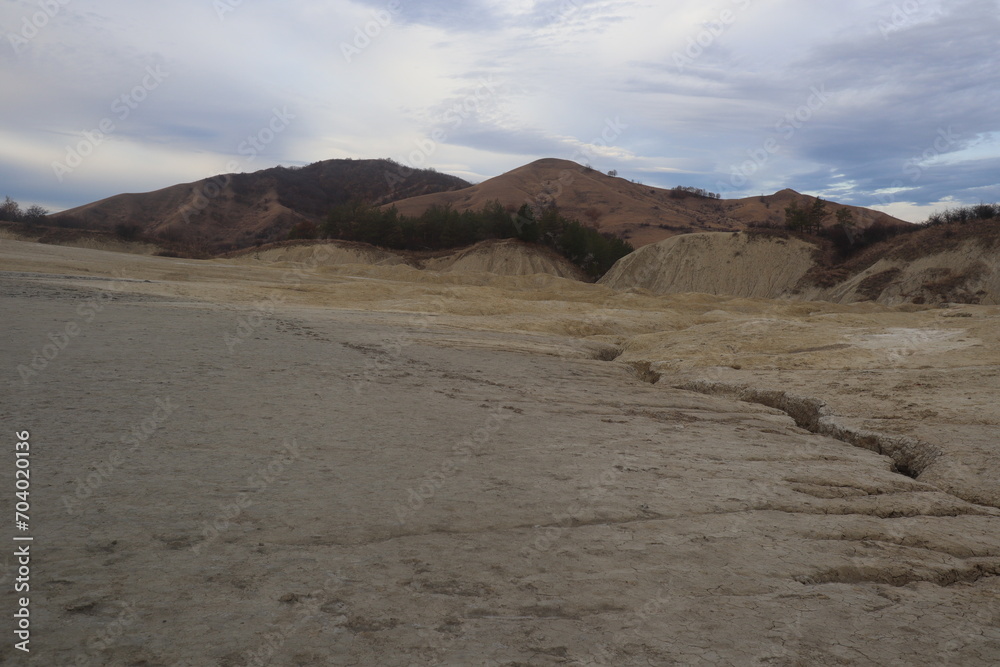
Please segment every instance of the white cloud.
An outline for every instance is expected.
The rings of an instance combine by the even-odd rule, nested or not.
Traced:
[[[1000,156],[996,108],[1000,79],[995,37],[999,23],[995,3],[969,0],[946,6],[937,0],[903,4],[880,0],[809,4],[787,0],[723,0],[711,6],[691,0],[659,4],[602,0],[463,0],[402,3],[394,15],[387,0],[239,4],[220,18],[210,0],[187,0],[158,4],[73,0],[20,51],[0,43],[0,87],[17,92],[0,110],[0,133],[9,138],[0,174],[22,199],[41,196],[69,207],[143,183],[169,184],[161,179],[193,180],[223,166],[279,106],[297,115],[293,125],[258,158],[260,167],[342,157],[406,157],[444,129],[427,163],[451,173],[490,176],[542,156],[569,158],[590,143],[599,169],[617,168],[623,176],[644,174],[657,185],[689,184],[714,190],[770,138],[780,138],[780,146],[735,195],[785,188],[836,193],[853,203],[873,203],[899,180],[895,196],[926,206],[953,193],[959,200],[1000,195],[986,171]],[[48,182],[22,176],[44,173],[69,140],[107,116],[114,99],[132,89],[152,64],[168,69],[171,77],[118,126],[112,146],[74,173],[78,185],[45,192]],[[917,182],[906,182],[905,162],[934,143],[936,130],[952,126],[962,139],[927,163]],[[776,124],[807,102],[813,87],[826,85],[831,98],[788,137]],[[38,5],[25,1],[0,5],[0,22],[14,27]],[[604,147],[594,140],[615,117],[628,127]],[[482,80],[497,81],[496,91],[476,100]]]

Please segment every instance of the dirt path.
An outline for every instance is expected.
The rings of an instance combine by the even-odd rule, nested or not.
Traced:
[[[969,502],[935,485],[894,472],[890,458],[800,429],[786,414],[772,408],[642,382],[625,361],[662,344],[667,324],[695,326],[683,302],[619,302],[618,330],[655,324],[660,332],[615,362],[590,358],[623,343],[596,314],[604,291],[584,307],[576,287],[508,287],[506,302],[490,302],[499,286],[413,285],[314,272],[269,301],[278,279],[249,269],[193,268],[145,257],[128,281],[6,274],[0,276],[0,309],[17,315],[5,325],[3,422],[9,431],[30,429],[34,453],[33,651],[20,664],[165,665],[747,665],[991,665],[1000,657],[1000,509]],[[16,371],[72,321],[80,332],[27,382]],[[694,373],[661,355],[664,372]],[[7,584],[0,605],[13,610],[15,596]],[[14,662],[10,641],[0,647],[0,662]],[[423,303],[425,315],[402,311],[405,303]],[[488,308],[505,314],[453,313]]]

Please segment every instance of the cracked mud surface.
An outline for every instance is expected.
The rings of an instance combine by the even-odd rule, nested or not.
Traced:
[[[97,282],[9,275],[0,279],[0,303],[14,318],[4,346],[4,424],[32,433],[37,534],[33,605],[39,647],[24,664],[169,665],[993,665],[1000,660],[1000,509],[988,502],[997,469],[987,470],[992,413],[905,392],[878,397],[886,386],[930,383],[943,392],[976,386],[990,371],[967,377],[941,363],[931,370],[895,365],[878,376],[822,367],[768,369],[745,353],[741,369],[716,369],[728,341],[683,330],[722,316],[703,314],[738,304],[619,296],[571,283],[484,285],[414,285],[341,272],[312,276],[282,293],[280,277],[212,263],[187,268],[151,257],[129,267],[130,277],[164,282],[128,283],[36,379],[24,384],[14,370],[104,288]],[[808,431],[775,407],[671,388],[700,374],[710,380],[823,397],[834,413],[863,427],[935,442],[943,455],[914,478],[899,474],[892,458]],[[36,258],[46,273],[100,271],[92,255],[65,249],[65,256]],[[664,348],[702,342],[723,350],[700,367],[675,361]],[[177,405],[133,451],[121,442],[153,413],[157,399]],[[898,399],[939,413],[891,430],[890,403]],[[788,357],[847,354],[819,335]],[[912,317],[915,327],[936,314],[888,312],[889,326]],[[854,309],[830,306],[846,318],[884,317]],[[523,301],[491,302],[502,290],[521,291]],[[262,309],[254,303],[274,293],[287,295]],[[124,447],[123,460],[109,471],[105,463]],[[3,609],[11,609],[14,595],[5,585]],[[778,314],[796,327],[804,316]],[[857,399],[861,381],[872,399]],[[13,658],[5,643],[0,662]]]

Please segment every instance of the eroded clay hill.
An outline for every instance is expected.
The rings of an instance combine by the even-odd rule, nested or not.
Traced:
[[[490,274],[501,276],[522,276],[543,274],[582,281],[584,275],[575,265],[551,250],[511,239],[485,241],[472,246],[454,251],[422,254],[381,249],[367,244],[340,241],[322,242],[294,242],[278,244],[267,248],[243,251],[232,255],[228,261],[244,264],[279,264],[296,265],[307,264],[319,267],[358,265],[387,266],[402,266],[417,270],[441,273]]]
[[[735,233],[702,233],[676,236],[642,248],[618,261],[599,282],[616,289],[645,289],[657,294],[665,294],[690,292],[758,298],[778,298],[791,293],[802,278],[813,267],[815,246],[796,239],[761,237]]]
[[[997,305],[1000,301],[1000,231],[988,226],[977,228],[970,226],[961,230],[925,229],[876,245],[846,262],[832,266],[823,263],[821,248],[798,239],[745,233],[706,233],[677,236],[639,249],[616,263],[600,282],[617,290],[645,289],[655,294],[700,293],[759,298],[786,298],[844,303],[875,301],[886,305],[952,303]]]

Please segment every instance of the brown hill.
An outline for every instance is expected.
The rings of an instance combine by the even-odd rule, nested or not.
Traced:
[[[780,225],[784,223],[784,208],[793,203],[807,208],[816,198],[787,189],[773,195],[731,200],[720,200],[672,189],[656,188],[609,176],[571,161],[555,159],[541,159],[468,188],[426,195],[394,202],[401,214],[418,216],[432,205],[448,205],[459,211],[478,209],[492,200],[497,200],[514,211],[525,203],[543,205],[554,202],[565,216],[627,238],[636,247],[656,242],[677,234],[706,231],[733,231],[766,224]],[[880,212],[865,208],[831,204],[831,214],[840,208],[849,208],[862,228],[878,221],[896,223],[904,222]]]
[[[227,174],[140,194],[122,194],[49,216],[54,225],[97,230],[131,229],[125,234],[159,238],[174,244],[186,242],[206,250],[216,252],[284,239],[292,227],[301,222],[321,223],[332,207],[354,199],[380,204],[414,196],[466,187],[468,183],[456,177],[427,170],[406,170],[390,160],[347,160],[322,161],[300,168],[277,167],[251,173]]]

